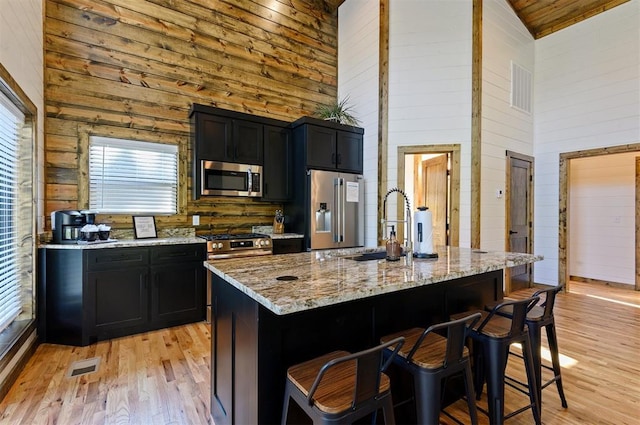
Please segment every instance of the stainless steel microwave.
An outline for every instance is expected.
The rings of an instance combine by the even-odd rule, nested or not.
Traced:
[[[201,163],[201,195],[243,196],[244,197],[262,197],[262,166],[202,160]]]

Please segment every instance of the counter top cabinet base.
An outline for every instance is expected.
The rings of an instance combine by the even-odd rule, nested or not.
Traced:
[[[84,250],[39,248],[40,277],[38,287],[38,334],[44,342],[83,346],[102,340],[203,320],[205,316],[205,280],[203,264],[206,253],[206,244],[187,244],[181,245]]]
[[[477,275],[418,287],[411,289],[281,316],[273,313],[216,275],[206,274],[212,285],[213,320],[212,324],[211,407],[212,417],[217,425],[240,423],[280,423],[286,370],[290,366],[336,349],[354,351],[377,345],[381,336],[416,326],[425,326],[444,320],[451,314],[483,306],[502,297],[503,271],[499,271]]]

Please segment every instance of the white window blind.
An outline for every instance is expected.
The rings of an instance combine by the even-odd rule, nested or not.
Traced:
[[[89,179],[90,209],[102,213],[117,213],[134,214],[139,213],[162,214],[173,214],[177,213],[178,163],[178,153],[177,146],[164,144],[92,136],[90,140],[89,159]]]
[[[21,313],[20,289],[17,259],[17,197],[18,149],[20,137],[20,130],[24,122],[25,117],[4,94],[0,93],[0,331],[4,330]]]

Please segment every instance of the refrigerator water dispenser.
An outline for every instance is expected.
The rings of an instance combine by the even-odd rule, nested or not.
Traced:
[[[327,203],[320,203],[320,208],[316,211],[315,216],[315,233],[326,233],[332,231],[331,220],[331,212],[327,208]]]

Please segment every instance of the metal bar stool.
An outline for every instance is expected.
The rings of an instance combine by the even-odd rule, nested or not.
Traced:
[[[383,343],[398,337],[403,337],[409,350],[400,350],[394,360],[394,364],[413,375],[416,411],[418,423],[425,424],[438,424],[442,406],[441,397],[442,380],[454,375],[462,373],[464,380],[470,420],[473,425],[477,425],[477,414],[474,398],[473,381],[468,350],[465,344],[468,328],[472,327],[477,323],[481,316],[479,312],[459,319],[434,325],[426,329],[420,328],[414,328],[380,338]],[[387,353],[392,357],[394,353],[387,349]],[[442,336],[435,332],[442,332],[446,337]]]
[[[290,399],[296,402],[312,420],[314,424],[350,424],[354,421],[372,413],[374,422],[379,409],[383,410],[385,424],[395,424],[389,378],[384,372],[404,343],[404,338],[397,338],[386,343],[353,354],[343,351],[336,351],[290,367],[287,372],[282,418],[282,425],[287,423]],[[388,359],[383,362],[383,351],[392,344],[395,348]]]
[[[540,297],[540,302],[529,311],[526,316],[525,323],[528,329],[533,351],[533,358],[536,374],[536,382],[538,382],[538,397],[541,402],[542,390],[555,382],[561,402],[563,408],[567,408],[568,406],[563,390],[557,338],[553,311],[555,303],[556,295],[563,289],[564,285],[552,287],[536,291],[533,295]],[[542,363],[541,354],[541,329],[545,327],[552,364],[551,367]],[[542,382],[542,367],[553,372],[553,377],[545,382]],[[511,317],[511,312],[505,308],[499,313],[507,317]],[[512,378],[506,377],[510,380],[522,386],[525,384]],[[489,310],[492,308],[489,304],[486,308]],[[520,357],[522,356],[514,353],[509,353]]]
[[[482,311],[482,319],[469,332],[469,337],[474,341],[473,350],[476,398],[480,399],[485,379],[487,383],[487,394],[488,412],[478,409],[488,414],[491,425],[501,425],[507,419],[526,410],[531,408],[536,425],[541,425],[539,401],[531,341],[525,323],[526,314],[532,309],[539,300],[537,296],[517,301],[505,301],[498,304],[489,312]],[[505,415],[504,411],[505,379],[505,372],[510,345],[514,343],[522,343],[524,364],[527,376],[527,385],[530,404],[524,407]],[[499,314],[504,309],[511,310],[511,318],[505,317]],[[467,313],[452,315],[452,318],[459,318]]]

